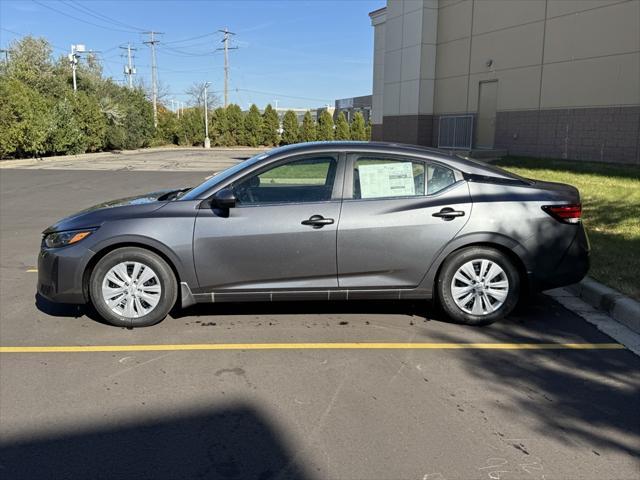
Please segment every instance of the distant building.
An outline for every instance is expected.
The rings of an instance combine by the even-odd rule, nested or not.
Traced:
[[[334,120],[339,113],[339,112],[343,112],[348,122],[351,122],[355,113],[359,112],[363,115],[365,122],[369,122],[371,114],[372,102],[372,94],[363,96],[340,99],[335,101],[335,105]]]
[[[374,30],[374,52],[372,122],[372,138],[434,146],[467,148],[474,147],[507,149],[511,154],[640,164],[640,1],[532,0],[388,0],[386,7],[369,13]]]

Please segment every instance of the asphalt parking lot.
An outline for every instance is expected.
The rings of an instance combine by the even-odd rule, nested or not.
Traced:
[[[35,302],[36,260],[42,230],[61,217],[106,200],[164,188],[194,185],[213,172],[247,155],[230,151],[215,158],[199,157],[196,168],[181,166],[179,150],[166,156],[149,153],[127,156],[127,166],[92,167],[90,160],[54,167],[21,165],[0,169],[0,345],[6,348],[0,352],[0,474],[3,478],[318,479],[409,479],[424,480],[469,479],[638,479],[640,470],[640,358],[543,294],[502,323],[479,329],[446,323],[428,303],[366,302],[201,305],[176,314],[154,327],[129,331],[98,323],[86,309]]]

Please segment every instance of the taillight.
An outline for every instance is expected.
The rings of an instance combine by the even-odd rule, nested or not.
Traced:
[[[543,210],[560,222],[571,224],[576,224],[580,222],[582,209],[580,204],[571,204],[567,205],[547,205],[542,207]]]

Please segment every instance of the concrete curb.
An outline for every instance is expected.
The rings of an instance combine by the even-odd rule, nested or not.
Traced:
[[[596,281],[588,277],[578,283],[565,288],[592,306],[605,312],[616,321],[626,326],[635,332],[640,334],[640,302],[626,296],[619,292]]]

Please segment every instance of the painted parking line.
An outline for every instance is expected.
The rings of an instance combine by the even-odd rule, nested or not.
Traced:
[[[85,352],[133,352],[156,351],[254,350],[296,350],[300,349],[313,350],[376,350],[380,349],[423,350],[477,349],[484,350],[618,350],[625,349],[624,345],[617,343],[381,343],[359,342],[357,343],[237,343],[215,344],[161,344],[139,345],[108,345],[62,346],[0,346],[0,353],[62,353]]]
[[[36,269],[28,269],[27,268],[26,273],[36,273],[39,271]]]

